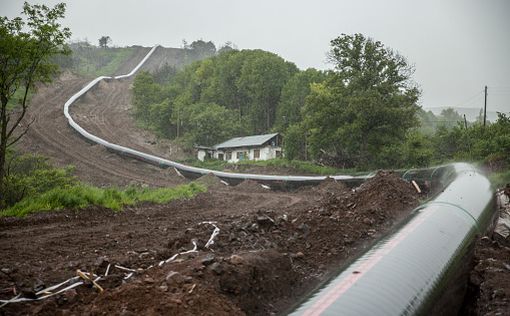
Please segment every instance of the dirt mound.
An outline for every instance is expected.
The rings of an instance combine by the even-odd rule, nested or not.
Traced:
[[[202,184],[208,188],[209,189],[223,189],[228,186],[219,178],[212,173],[209,173],[209,174],[202,176],[195,180],[194,181],[198,183]]]
[[[335,180],[334,178],[328,177],[324,180],[318,185],[313,188],[313,190],[319,192],[323,193],[340,194],[345,192],[349,190],[349,188],[344,184]]]
[[[411,183],[404,180],[396,174],[390,171],[379,171],[374,177],[368,180],[355,190],[356,202],[359,205],[365,207],[383,207],[391,210],[398,211],[405,208],[409,205],[415,205],[419,198],[419,195]]]
[[[261,184],[253,180],[247,179],[249,180],[245,180],[239,184],[234,187],[235,190],[240,192],[261,193],[265,193],[270,192],[270,189],[268,189],[264,188]]]

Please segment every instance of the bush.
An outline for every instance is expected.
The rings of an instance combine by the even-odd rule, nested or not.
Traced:
[[[61,168],[54,168],[48,162],[47,158],[37,155],[28,154],[20,155],[12,151],[8,155],[8,160],[6,181],[5,195],[8,207],[20,201],[25,197],[38,195],[48,191],[54,188],[67,188],[77,184],[76,179],[71,175],[73,167]]]

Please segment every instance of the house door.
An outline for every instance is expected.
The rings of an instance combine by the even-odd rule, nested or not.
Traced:
[[[218,154],[218,159],[223,161],[224,159],[224,154]]]

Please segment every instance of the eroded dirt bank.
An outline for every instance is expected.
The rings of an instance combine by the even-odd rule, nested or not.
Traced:
[[[0,257],[0,285],[2,298],[9,298],[22,290],[23,296],[30,296],[39,288],[55,284],[74,276],[77,269],[103,275],[110,264],[109,275],[97,282],[106,290],[101,294],[92,286],[81,286],[40,302],[9,304],[0,310],[4,314],[112,314],[135,315],[141,314],[218,315],[244,314],[261,315],[284,313],[305,294],[321,283],[333,272],[384,234],[418,204],[418,196],[410,184],[390,173],[381,173],[354,191],[330,179],[318,186],[291,193],[254,190],[255,183],[248,182],[230,189],[211,177],[201,180],[208,183],[210,191],[190,200],[173,202],[166,205],[140,205],[115,214],[108,210],[91,208],[78,212],[64,211],[57,213],[37,215],[23,219],[0,219],[0,252],[8,255]],[[193,248],[194,241],[198,251],[180,255],[159,267],[160,262]],[[116,268],[114,264],[136,270],[129,279],[125,279],[131,272]],[[207,245],[216,226],[220,230],[213,243]]]

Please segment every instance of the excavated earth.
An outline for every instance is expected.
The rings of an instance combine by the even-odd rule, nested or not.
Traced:
[[[89,284],[39,302],[9,304],[0,310],[2,314],[79,315],[99,315],[106,314],[225,315],[238,314],[263,315],[283,313],[355,256],[360,253],[407,215],[419,202],[419,197],[411,185],[392,173],[382,172],[354,191],[330,179],[318,186],[291,192],[269,192],[250,180],[231,188],[210,174],[197,181],[208,185],[209,191],[192,199],[176,201],[163,205],[140,205],[117,212],[95,207],[77,211],[64,211],[34,215],[23,219],[7,218],[0,219],[0,252],[6,255],[0,257],[0,298],[7,299],[20,292],[25,297],[32,297],[35,291],[74,277],[77,269],[103,276],[110,263],[109,275],[97,282],[105,289],[102,293]],[[197,243],[197,251],[177,256],[174,260],[159,266],[158,263],[193,248],[193,242]],[[213,238],[214,243],[207,245],[216,226],[220,233]],[[137,270],[128,280],[129,272],[113,265]]]

